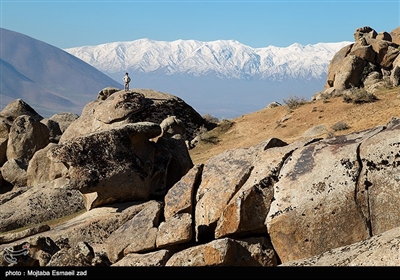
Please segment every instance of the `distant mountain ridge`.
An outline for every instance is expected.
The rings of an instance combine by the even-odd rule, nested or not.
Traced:
[[[0,99],[1,111],[9,102],[20,98],[29,104],[40,114],[44,117],[49,117],[56,113],[68,112],[80,114],[84,106],[90,101],[97,99],[97,93],[102,89],[106,87],[111,86],[122,88],[122,84],[116,81],[87,63],[68,53],[56,47],[22,34],[9,30],[0,28],[0,47],[1,51],[0,56],[1,83],[0,92]]]
[[[135,41],[107,43],[95,46],[86,46],[64,49],[68,52],[104,72],[109,74],[121,72],[126,70],[137,73],[156,73],[165,75],[182,74],[196,77],[209,75],[225,79],[256,79],[277,81],[287,79],[306,79],[319,78],[325,74],[330,61],[334,54],[343,47],[351,43],[347,41],[334,43],[320,43],[306,46],[296,43],[284,48],[280,47],[270,46],[263,48],[253,48],[233,40],[220,40],[209,42],[204,42],[193,40],[178,40],[170,42],[141,39]]]
[[[315,93],[322,90],[326,81],[327,71],[330,61],[336,52],[352,42],[324,43],[303,46],[297,43],[285,48],[272,46],[264,48],[253,48],[233,40],[220,40],[209,42],[204,42],[193,40],[178,40],[170,42],[145,39],[140,39],[135,41],[125,42],[116,42],[92,46],[86,46],[64,49],[68,52],[100,70],[117,81],[121,81],[123,74],[128,71],[132,79],[131,88],[149,88],[175,95],[181,98],[191,105],[201,114],[210,114],[219,118],[232,118],[261,109],[273,101],[278,101],[291,95],[296,95],[310,99]]]

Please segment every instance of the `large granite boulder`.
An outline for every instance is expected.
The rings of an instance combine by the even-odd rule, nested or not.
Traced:
[[[340,70],[336,73],[335,78],[333,85],[334,89],[342,90],[350,88],[353,86],[355,87],[359,87],[361,83],[361,79],[364,67],[366,63],[363,59],[354,55],[349,55],[342,60]]]
[[[36,112],[31,106],[21,99],[16,99],[5,106],[3,110],[0,112],[0,116],[4,118],[12,123],[16,118],[20,116],[25,115],[32,117],[36,122],[40,121],[44,118]]]
[[[7,152],[6,154],[8,160],[13,159],[19,160],[24,166],[25,170],[30,160],[33,156],[35,152],[43,148],[49,144],[49,137],[50,135],[49,130],[46,125],[39,121],[36,121],[33,117],[26,115],[21,115],[16,118],[13,123],[10,129],[8,140]]]
[[[336,75],[341,67],[342,61],[349,53],[351,51],[353,44],[351,44],[344,47],[335,54],[331,60],[331,61],[328,67],[327,80],[324,89],[328,89],[332,87],[333,87]]]
[[[10,160],[6,161],[3,165],[1,169],[2,179],[9,183],[14,187],[18,188],[19,187],[23,187],[27,186],[27,177],[26,166],[18,160],[11,158]]]
[[[165,195],[166,191],[190,169],[193,165],[187,151],[185,143],[177,139],[166,139],[156,143],[149,140],[161,134],[161,129],[158,124],[147,122],[125,124],[114,128],[74,138],[56,146],[47,152],[54,163],[64,163],[68,168],[68,176],[71,181],[71,188],[77,189],[84,195],[86,208],[90,209],[97,206],[118,202],[129,201],[141,201],[149,199],[150,195]]]
[[[60,138],[60,143],[70,139],[90,133],[112,128],[128,123],[145,122],[151,122],[159,124],[170,116],[174,116],[184,123],[185,131],[184,135],[182,135],[184,140],[189,140],[193,139],[196,132],[199,128],[205,124],[204,120],[194,109],[179,98],[170,94],[167,94],[156,91],[143,89],[141,90],[125,92],[124,90],[114,92],[109,95],[105,99],[101,98],[88,103],[83,109],[81,116],[69,126]]]
[[[274,200],[271,205],[270,211],[265,222],[272,242],[282,262],[308,257],[342,246],[357,242],[370,237],[369,217],[361,211],[361,205],[354,199],[358,189],[361,164],[358,152],[359,147],[362,142],[381,131],[382,127],[378,128],[320,141],[308,145],[293,152],[281,169],[278,182],[274,186]]]
[[[64,112],[66,113],[58,113],[53,115],[48,119],[55,122],[58,124],[61,133],[60,137],[61,136],[72,122],[79,118],[79,115],[72,113]]]
[[[62,177],[67,177],[68,171],[67,167],[61,162],[57,163],[51,161],[51,160],[47,155],[49,150],[50,150],[58,145],[54,143],[49,143],[47,146],[37,151],[33,156],[29,162],[26,172],[26,185],[29,187],[33,187],[56,179]]]
[[[246,149],[237,149],[229,150],[211,158],[205,163],[202,174],[201,182],[196,194],[195,220],[196,240],[202,242],[214,239],[214,232],[218,221],[224,209],[230,200],[246,181],[251,174],[252,166],[252,159],[253,149]]]

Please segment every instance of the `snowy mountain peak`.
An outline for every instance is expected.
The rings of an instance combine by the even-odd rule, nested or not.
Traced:
[[[192,40],[176,40],[171,42],[161,41],[156,41],[145,38],[133,41],[108,43],[95,46],[87,46],[65,49],[65,51],[79,58],[103,72],[110,74],[127,71],[139,73],[155,73],[169,75],[176,74],[194,76],[205,76],[210,75],[221,78],[238,79],[267,79],[271,80],[290,79],[306,79],[319,78],[326,73],[330,61],[335,53],[345,46],[352,43],[347,41],[334,43],[320,43],[312,45],[303,45],[295,43],[287,47],[280,47],[270,46],[263,48],[253,48],[233,40],[219,40],[207,42]]]

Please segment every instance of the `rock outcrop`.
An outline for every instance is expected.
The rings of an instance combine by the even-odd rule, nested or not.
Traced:
[[[386,125],[342,136],[325,139],[307,138],[288,144],[276,138],[272,138],[250,148],[233,149],[210,158],[205,164],[193,166],[162,195],[152,198],[148,196],[107,203],[106,197],[113,197],[117,191],[104,192],[102,203],[59,225],[43,231],[32,230],[33,236],[4,234],[0,251],[6,247],[20,250],[24,245],[29,251],[20,261],[25,264],[57,265],[154,266],[221,266],[338,265],[363,264],[383,265],[382,260],[387,260],[391,264],[399,260],[389,254],[399,246],[398,231],[400,224],[398,181],[400,149],[400,119],[395,118]],[[31,201],[40,195],[40,189],[52,190],[50,186],[32,187],[1,205],[3,215],[2,220],[13,220],[14,224],[8,226],[3,223],[2,232],[11,229],[16,222],[20,228],[24,223],[23,219],[31,219],[29,207]],[[86,142],[78,137],[74,140],[83,142],[79,145],[72,140],[53,146],[62,149],[71,145],[68,161],[59,154],[61,160],[74,166],[72,146],[79,147],[92,141],[88,138]],[[55,189],[68,189],[80,179],[69,170],[70,177],[56,179],[51,182],[59,182]],[[123,134],[144,124],[151,130],[158,126],[150,123],[124,124],[114,131]],[[26,209],[17,220],[13,211],[3,212],[9,204],[18,204],[19,209]],[[37,240],[46,240],[52,247],[38,254]],[[96,159],[86,160],[84,155],[81,162],[83,168],[91,165],[93,170],[99,170],[100,166],[93,165]],[[364,260],[367,252],[379,256],[380,260]],[[63,192],[58,192],[51,200],[59,203]],[[42,220],[35,220],[36,224],[50,220],[52,215],[42,216]],[[80,150],[94,151],[96,145]],[[102,132],[88,134],[91,138]],[[75,204],[84,209],[82,201]],[[79,200],[79,195],[69,195]],[[60,209],[69,208],[61,204]],[[73,188],[68,192],[78,191]]]
[[[2,197],[0,230],[6,231],[69,215],[86,208],[88,210],[101,205],[127,201],[145,201],[150,198],[161,197],[193,166],[184,139],[191,135],[181,121],[179,131],[175,131],[164,125],[160,126],[164,119],[178,120],[174,113],[185,119],[193,131],[198,129],[204,120],[190,107],[177,97],[151,91],[143,93],[108,90],[108,98],[102,96],[85,107],[81,116],[68,113],[59,113],[45,120],[32,108],[22,100],[17,100],[7,105],[0,115],[2,122],[0,129],[2,140],[1,189]],[[139,121],[146,116],[160,122]],[[164,129],[168,129],[168,135],[164,133]]]
[[[373,28],[366,26],[361,28],[356,29],[354,35],[355,42],[343,48],[335,54],[331,61],[328,69],[327,80],[323,91],[315,94],[312,98],[317,100],[323,98],[351,94],[351,88],[360,88],[364,89],[369,93],[374,93],[378,87],[385,87],[396,86],[400,85],[400,70],[399,27],[390,32],[381,32],[377,33]]]
[[[185,123],[185,132],[182,136],[184,140],[189,141],[195,137],[195,133],[200,127],[205,125],[205,121],[194,109],[179,98],[172,95],[150,90],[138,90],[137,92],[120,90],[119,91],[109,90],[105,96],[99,95],[98,99],[87,104],[83,109],[81,116],[68,127],[60,139],[60,143],[73,138],[94,132],[116,127],[126,123],[149,122],[160,124],[169,117],[174,116]],[[102,99],[106,96],[109,96],[105,99]]]

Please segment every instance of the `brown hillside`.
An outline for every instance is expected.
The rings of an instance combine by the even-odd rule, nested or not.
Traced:
[[[210,141],[202,141],[189,151],[193,161],[196,164],[204,163],[213,156],[232,148],[246,148],[252,146],[270,138],[278,138],[288,143],[290,143],[303,137],[323,138],[351,133],[351,132],[360,131],[382,125],[386,125],[392,117],[400,118],[400,87],[389,89],[383,89],[373,94],[379,99],[373,103],[356,104],[344,102],[342,97],[331,98],[326,101],[321,100],[308,102],[293,110],[290,110],[287,105],[273,108],[268,108],[264,109],[226,121],[221,121],[216,128],[208,132],[205,138],[209,137]],[[321,133],[317,132],[313,133],[308,130],[319,125],[325,125],[326,130]],[[349,127],[343,130],[336,130],[331,127],[341,121]]]

